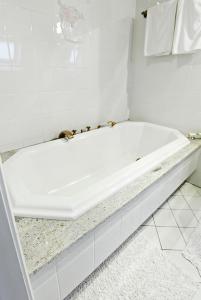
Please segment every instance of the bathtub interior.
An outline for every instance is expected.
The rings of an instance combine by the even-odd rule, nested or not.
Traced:
[[[106,128],[100,129],[99,134],[95,131],[76,136],[75,138],[68,142],[61,140],[41,145],[27,149],[21,151],[11,159],[7,161],[5,173],[14,175],[18,186],[17,190],[24,190],[26,196],[30,193],[34,195],[65,196],[65,197],[79,195],[89,187],[134,163],[140,157],[144,157],[158,149],[178,139],[179,132],[162,127],[146,123],[126,122],[111,128]]]

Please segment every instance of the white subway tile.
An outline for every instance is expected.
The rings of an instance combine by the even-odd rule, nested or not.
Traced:
[[[100,123],[105,122],[109,119],[122,120],[128,118],[127,91],[127,65],[130,21],[122,19],[129,16],[126,11],[130,5],[130,0],[126,0],[127,4],[118,1],[117,7],[113,0],[107,1],[91,1],[71,2],[85,17],[88,31],[81,43],[71,43],[64,39],[63,34],[56,31],[59,20],[59,9],[57,1],[23,0],[0,0],[0,103],[1,107],[0,116],[0,123],[2,130],[0,145],[0,151],[8,150],[44,141],[57,136],[58,132],[66,128],[79,129],[88,125],[94,127]],[[64,2],[68,7],[68,2]]]

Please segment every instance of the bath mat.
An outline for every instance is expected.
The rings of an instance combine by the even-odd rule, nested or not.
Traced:
[[[137,237],[133,237],[126,243],[106,262],[96,271],[65,300],[150,300],[192,300],[198,287],[198,284],[193,282],[192,279],[179,268],[171,262],[168,259],[163,253],[140,233]]]
[[[194,265],[197,269],[201,277],[201,224],[200,222],[198,226],[192,234],[187,246],[183,253],[183,256]]]

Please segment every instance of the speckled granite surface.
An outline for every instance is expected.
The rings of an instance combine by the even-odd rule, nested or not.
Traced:
[[[101,203],[97,206],[86,213],[77,220],[73,221],[63,221],[39,219],[21,218],[16,218],[16,222],[26,261],[29,274],[32,274],[38,271],[45,265],[53,260],[67,248],[108,218],[114,213],[127,204],[127,203],[141,192],[167,173],[175,166],[199,148],[201,147],[201,140],[192,142],[187,146],[172,156],[162,163],[162,169],[155,172],[148,173],[144,175],[137,180],[122,189],[117,193]]]

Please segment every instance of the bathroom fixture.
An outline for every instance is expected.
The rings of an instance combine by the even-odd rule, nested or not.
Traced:
[[[107,123],[110,127],[114,127],[117,123],[114,121],[108,121]]]
[[[67,140],[72,139],[76,134],[88,132],[92,130],[93,130],[106,127],[108,126],[113,127],[117,124],[115,121],[108,121],[110,122],[106,122],[108,123],[103,125],[98,125],[97,128],[92,129],[91,126],[86,126],[86,128],[79,130],[81,131],[75,130],[71,130],[73,131],[67,130],[62,131],[59,135],[59,139],[63,138]]]
[[[111,127],[113,127],[118,123],[114,121],[108,121],[106,124],[98,125],[96,129],[98,129],[110,126]]]
[[[201,139],[201,132],[197,133],[189,133],[187,137],[192,140],[199,139]]]
[[[59,140],[35,146],[20,150],[4,163],[5,174],[10,195],[15,215],[22,216],[63,219],[76,219],[83,214],[120,190],[146,173],[153,171],[157,167],[166,159],[190,143],[188,139],[178,131],[173,129],[147,123],[135,122],[123,122],[116,125],[114,131],[107,127],[91,131],[90,134],[81,135],[78,134],[74,143],[63,143]],[[143,157],[139,161],[135,162],[138,157]]]
[[[28,235],[24,235],[24,231],[22,230],[23,245],[26,245],[27,261],[32,261],[31,278],[37,295],[48,295],[42,300],[50,300],[48,296],[51,288],[54,285],[58,295],[57,299],[64,299],[101,264],[131,235],[161,206],[194,171],[200,154],[198,143],[191,143],[183,152],[183,149],[164,163],[161,171],[147,174],[136,181],[136,184],[132,184],[107,200],[100,203],[98,207],[90,211],[78,222],[85,226],[77,226],[77,222],[72,222],[70,228],[73,235],[60,234],[55,247],[55,236],[49,235],[46,241],[46,256],[42,255],[40,250],[43,240],[40,236],[39,242],[35,243],[35,237],[39,229],[42,229],[44,233],[48,233],[48,226],[44,226],[45,220],[38,226],[30,226],[31,230]],[[54,228],[58,228],[60,233],[60,222],[54,221]],[[46,284],[41,284],[41,278],[47,278]],[[36,225],[36,220],[29,220],[30,225]],[[33,251],[27,251],[34,248],[36,253],[33,260]],[[27,222],[25,221],[23,226],[27,227]],[[147,180],[144,179],[148,175]],[[50,220],[47,224],[51,224]],[[21,224],[19,228],[23,228]],[[50,250],[54,247],[54,251]],[[33,243],[31,239],[33,236]]]
[[[64,139],[68,140],[73,138],[75,134],[71,131],[67,130],[63,131],[60,133],[58,138],[60,139],[64,138]]]
[[[148,11],[146,10],[144,11],[143,12],[142,10],[141,15],[143,15],[144,18],[147,18]]]
[[[72,130],[73,135],[76,135],[77,134],[77,130]]]

